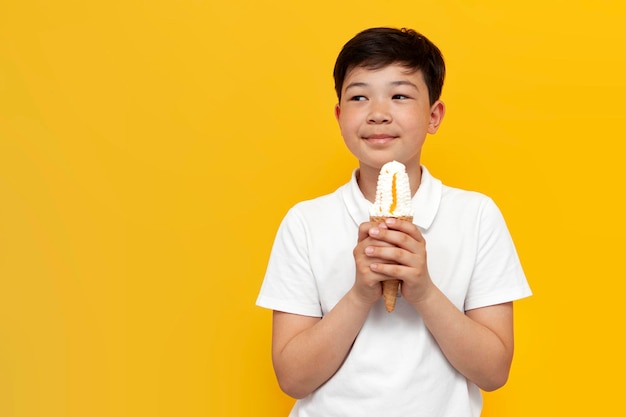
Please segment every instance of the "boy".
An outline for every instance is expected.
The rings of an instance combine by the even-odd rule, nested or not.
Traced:
[[[506,383],[513,355],[513,301],[531,294],[504,220],[492,200],[482,194],[446,187],[420,164],[421,150],[427,134],[437,133],[446,109],[439,99],[446,69],[439,49],[423,36],[410,29],[372,28],[358,34],[344,46],[337,59],[334,72],[338,103],[334,110],[345,144],[360,163],[350,182],[329,195],[298,204],[289,211],[279,228],[257,304],[273,310],[272,356],[277,379],[284,392],[298,400],[289,416],[407,417],[412,416],[459,417],[480,415],[482,404],[480,389],[495,390]],[[390,220],[377,224],[369,221],[368,210],[374,198],[380,166],[394,159],[406,165],[413,196],[414,221]],[[402,285],[395,312],[386,313],[381,297],[381,281],[400,278]]]

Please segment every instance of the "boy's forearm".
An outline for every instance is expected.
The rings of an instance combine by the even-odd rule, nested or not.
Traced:
[[[273,353],[274,367],[279,384],[284,392],[295,398],[303,398],[311,393],[329,379],[339,368],[345,359],[368,314],[371,307],[363,304],[349,291],[327,315],[317,321],[311,326],[293,336],[281,346],[274,346]],[[274,326],[281,326],[280,320],[290,320],[294,317],[284,316],[280,318],[276,316]]]
[[[505,384],[508,377],[513,355],[513,330],[512,307],[511,303],[470,311],[465,314],[457,309],[444,294],[435,287],[432,294],[422,300],[419,304],[414,306],[423,318],[426,325],[449,361],[458,371],[485,391],[492,391],[499,388]]]

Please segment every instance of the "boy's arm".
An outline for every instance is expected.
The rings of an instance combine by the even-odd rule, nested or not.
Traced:
[[[389,261],[385,263],[374,262],[370,267],[389,278],[402,279],[402,295],[421,315],[426,325],[449,361],[459,372],[482,389],[488,391],[494,390],[502,386],[507,380],[512,360],[514,344],[513,335],[513,308],[511,302],[462,312],[434,285],[427,270],[426,253],[426,242],[416,226],[409,222],[388,220],[387,227],[374,228],[370,230],[370,234],[394,246],[367,248],[367,254]]]
[[[458,371],[485,391],[493,391],[503,386],[507,381],[513,357],[514,344],[513,331],[513,306],[511,302],[467,311],[464,315],[439,290],[435,288],[434,293],[414,306],[421,314],[426,325],[449,361]]]
[[[369,307],[363,304],[349,292],[339,302],[327,315],[322,318],[305,316],[275,311],[273,317],[272,354],[274,369],[281,389],[287,394],[295,398],[302,398],[307,396],[329,379],[338,369],[346,357],[368,314]]]
[[[294,398],[303,398],[311,393],[335,374],[347,356],[355,340],[373,305],[382,295],[381,281],[384,277],[370,268],[371,262],[383,262],[385,260],[364,254],[365,248],[373,245],[380,246],[390,245],[369,236],[368,232],[375,224],[367,222],[362,224],[359,229],[358,242],[353,252],[355,260],[356,270],[354,285],[334,307],[323,318],[298,315],[277,311],[273,315],[272,354],[274,369],[280,386],[283,391]]]

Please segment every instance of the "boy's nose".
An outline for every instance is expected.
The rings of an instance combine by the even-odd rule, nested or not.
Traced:
[[[391,116],[387,110],[381,106],[373,106],[368,116],[368,123],[374,124],[389,123],[391,120]]]

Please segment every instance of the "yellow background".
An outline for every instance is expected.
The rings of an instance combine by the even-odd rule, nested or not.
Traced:
[[[625,6],[618,0],[440,1],[274,1],[0,0],[0,417],[68,416],[285,416],[293,402],[277,388],[270,362],[270,312],[254,306],[276,228],[288,208],[295,202],[329,192],[347,181],[356,163],[342,143],[333,115],[332,65],[341,45],[362,28],[384,25],[413,27],[429,36],[443,51],[449,68],[443,95],[448,111],[442,128],[426,145],[424,164],[449,185],[482,191],[495,199],[505,215],[535,295],[516,304],[516,357],[508,386],[486,396],[485,416],[613,415],[623,408],[624,330],[624,188]]]

